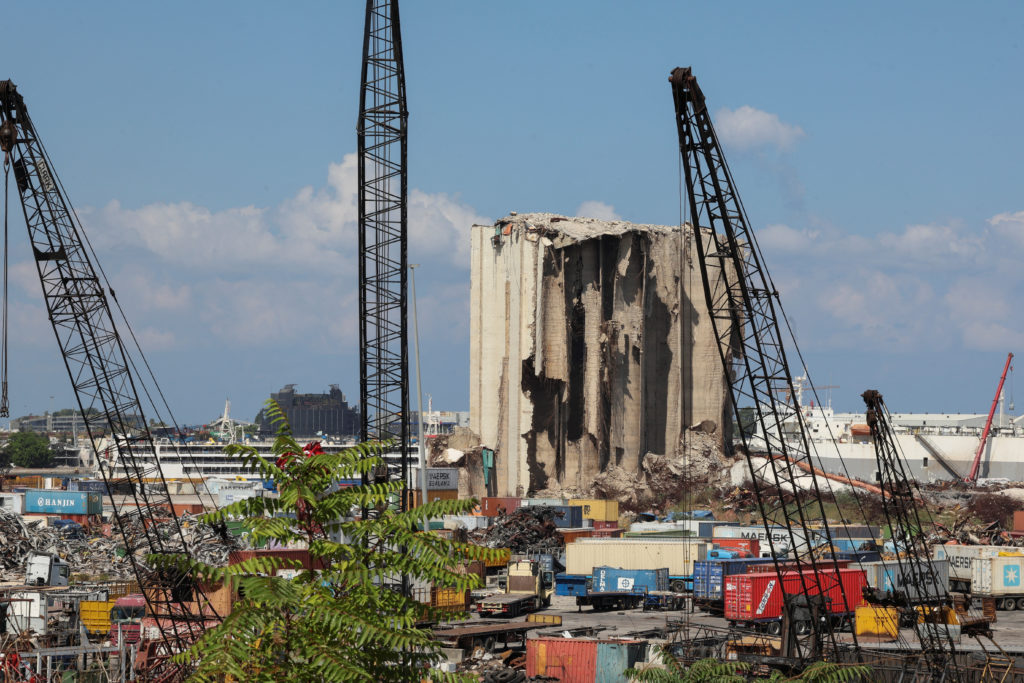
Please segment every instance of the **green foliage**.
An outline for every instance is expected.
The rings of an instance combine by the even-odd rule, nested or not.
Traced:
[[[680,664],[666,648],[660,648],[659,653],[665,668],[639,671],[631,669],[625,672],[630,680],[645,683],[741,683],[750,680],[751,665],[743,662],[723,662],[713,659],[702,659],[687,667]],[[819,661],[810,665],[797,675],[790,677],[774,669],[767,678],[760,677],[756,679],[779,683],[791,682],[812,683],[859,683],[869,680],[871,670],[869,666],[841,664],[824,661]]]
[[[241,598],[221,625],[204,633],[178,661],[197,663],[191,681],[415,681],[427,675],[427,665],[442,658],[440,647],[421,623],[459,618],[439,612],[392,588],[404,575],[418,583],[465,590],[477,587],[478,577],[457,571],[463,559],[486,559],[499,552],[452,541],[416,529],[423,518],[468,512],[476,501],[437,501],[408,512],[397,511],[393,503],[402,487],[396,482],[337,488],[336,481],[367,476],[382,464],[381,454],[388,444],[363,444],[334,455],[296,443],[278,405],[270,400],[265,409],[279,427],[274,446],[277,463],[268,462],[251,447],[232,444],[225,451],[242,459],[252,473],[276,483],[280,497],[241,500],[203,518],[208,524],[241,517],[252,530],[252,540],[308,547],[315,563],[322,563],[323,570],[302,570],[292,579],[276,576],[278,568],[302,569],[281,558],[254,558],[226,568],[211,567],[182,556],[149,558],[155,563],[190,570],[197,579],[215,584],[225,582],[238,588]],[[456,681],[463,678],[434,672],[434,678]],[[357,512],[363,508],[372,512],[364,521]]]
[[[11,434],[9,439],[3,450],[3,454],[12,464],[21,467],[34,468],[53,467],[54,457],[50,447],[49,439],[45,436],[32,432],[16,432]]]

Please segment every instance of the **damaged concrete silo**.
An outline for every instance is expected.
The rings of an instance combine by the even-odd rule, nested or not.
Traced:
[[[707,419],[716,423],[718,440],[729,426],[727,388],[711,326],[707,318],[699,267],[691,256],[692,229],[540,214],[509,215],[492,226],[472,227],[472,259],[470,403],[471,427],[495,453],[496,495],[522,495],[541,490],[588,490],[597,475],[616,465],[628,472],[638,472],[645,453],[672,454],[678,445],[682,428]]]

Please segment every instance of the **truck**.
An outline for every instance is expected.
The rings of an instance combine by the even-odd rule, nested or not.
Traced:
[[[26,584],[34,586],[68,586],[70,573],[70,565],[54,554],[31,551],[28,555],[26,562]]]
[[[626,539],[580,539],[566,547],[565,574],[572,576],[592,576],[595,567],[614,566],[624,569],[647,570],[667,567],[669,571],[669,590],[680,593],[692,590],[693,562],[706,558],[711,545],[707,540],[682,538],[630,538]]]
[[[728,576],[725,583],[724,600],[724,615],[730,626],[758,630],[774,635],[782,632],[783,596],[802,596],[806,584],[808,597],[822,595],[825,611],[835,623],[852,622],[857,607],[864,604],[863,590],[867,583],[865,571],[853,568],[841,568],[822,570],[816,574],[811,571],[785,571],[780,574],[773,571]],[[810,627],[811,609],[795,610],[797,622],[795,626],[798,633],[805,633]]]
[[[944,544],[932,546],[932,558],[936,560],[949,559],[949,579],[951,591],[968,593],[972,592],[972,568],[974,560],[998,556],[1000,552],[1008,551],[1006,546]]]
[[[975,598],[995,598],[996,609],[1005,611],[1024,610],[1024,580],[1021,575],[1024,570],[1024,554],[1014,553],[1004,546],[1002,554],[992,557],[975,558],[972,562],[971,596]]]
[[[141,637],[143,620],[146,615],[146,604],[145,597],[141,594],[131,594],[116,599],[110,613],[110,630],[108,638],[112,644],[117,645],[122,641],[128,644],[133,644],[139,641]]]
[[[551,598],[555,587],[554,572],[543,569],[539,562],[525,560],[509,563],[507,578],[504,594],[492,596],[479,601],[477,611],[481,617],[500,617],[513,618],[521,614],[539,610],[550,605]]]
[[[648,596],[652,596],[651,607],[655,609],[670,607],[673,603],[662,598],[663,594],[669,593],[669,572],[667,568],[652,570],[630,570],[613,567],[595,567],[592,578],[588,581],[586,594],[576,596],[576,604],[580,610],[585,606],[590,606],[596,611],[603,611],[613,609],[632,609],[646,604]]]

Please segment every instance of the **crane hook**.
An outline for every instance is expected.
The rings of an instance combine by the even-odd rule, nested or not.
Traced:
[[[0,148],[4,153],[4,165],[7,166],[9,162],[9,156],[17,140],[17,127],[12,119],[6,119],[0,126]]]

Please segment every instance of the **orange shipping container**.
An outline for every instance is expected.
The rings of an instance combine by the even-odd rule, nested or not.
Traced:
[[[1013,519],[1013,531],[1024,531],[1024,511],[1019,510],[1014,512]]]

